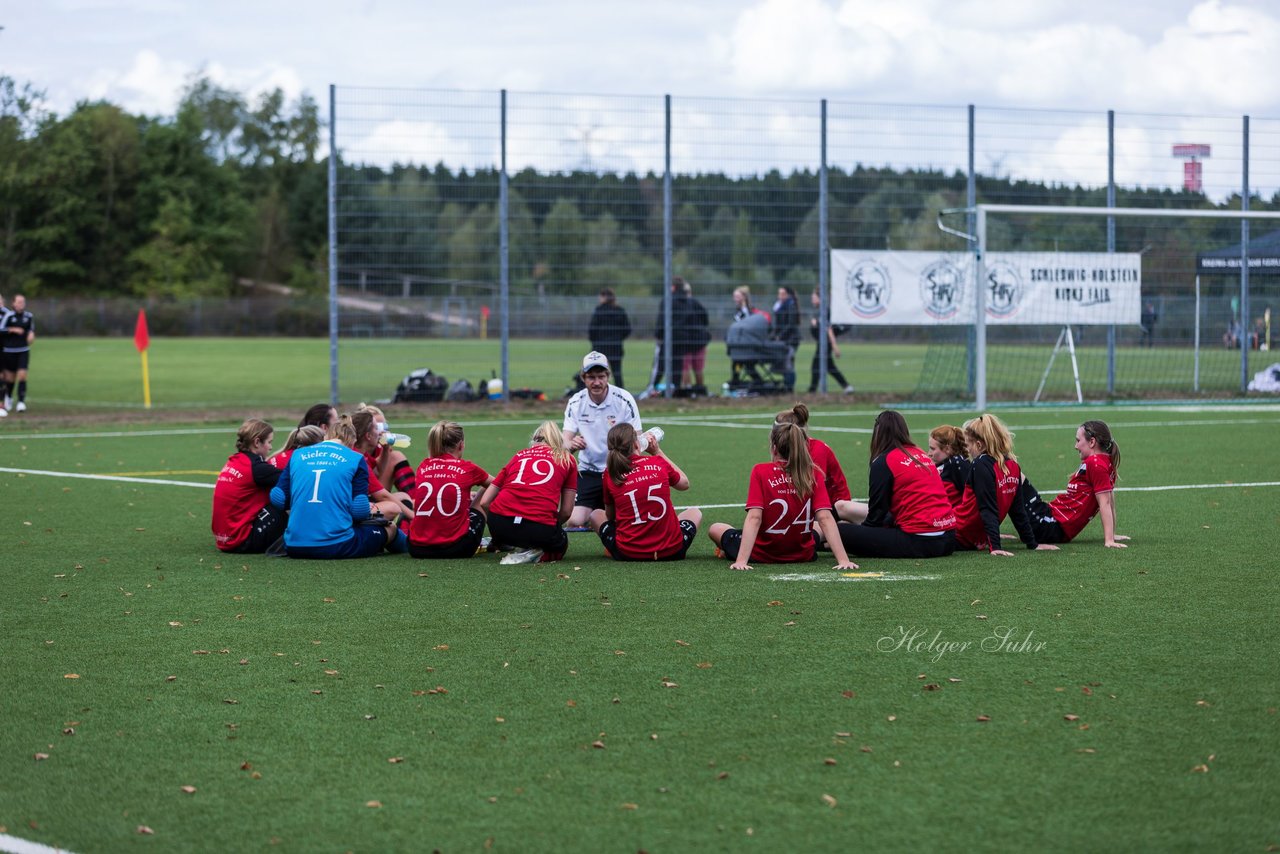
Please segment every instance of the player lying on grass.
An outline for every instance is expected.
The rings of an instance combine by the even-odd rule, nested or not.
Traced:
[[[841,543],[822,472],[814,466],[803,430],[794,423],[775,424],[770,433],[771,461],[755,465],[750,473],[746,519],[741,531],[725,523],[713,523],[707,533],[717,547],[717,554],[732,559],[731,569],[750,570],[752,560],[761,563],[789,563],[814,561],[817,554],[814,532],[815,523],[830,544],[839,570],[858,569],[857,565],[850,561]]]
[[[850,555],[895,558],[931,558],[949,555],[954,551],[956,517],[935,464],[911,439],[909,429],[903,416],[895,410],[885,410],[878,414],[871,433],[868,514],[862,525],[840,522],[839,532],[845,548]]]
[[[475,555],[481,543],[486,519],[479,506],[484,490],[495,480],[483,468],[463,458],[465,439],[463,428],[455,422],[441,420],[431,428],[427,438],[428,455],[417,468],[411,496],[416,513],[409,526],[408,552],[415,558],[468,558]]]
[[[796,424],[805,435],[813,464],[823,472],[823,479],[836,518],[859,524],[866,517],[867,507],[865,503],[853,501],[843,470],[832,448],[821,440],[808,436],[809,409],[802,403],[798,403],[790,409],[779,412],[775,417],[775,424]]]
[[[987,551],[993,556],[1013,557],[1012,553],[1001,547],[1000,524],[1007,515],[1012,519],[1019,536],[1029,550],[1057,550],[1058,546],[1037,542],[1026,507],[1017,499],[1022,477],[1021,469],[1012,452],[1012,435],[1001,421],[993,415],[985,414],[965,423],[964,436],[972,464],[960,501],[955,508],[957,518],[956,539],[958,549]]]
[[[1078,427],[1074,446],[1082,461],[1070,478],[1066,489],[1049,502],[1045,502],[1028,479],[1023,475],[1018,497],[1029,514],[1036,539],[1042,543],[1066,543],[1072,541],[1097,514],[1101,516],[1105,546],[1109,548],[1126,548],[1124,542],[1130,537],[1116,534],[1116,518],[1113,491],[1120,461],[1120,450],[1106,422],[1090,420]]]
[[[236,451],[222,468],[215,485],[212,506],[212,530],[217,548],[225,552],[244,553],[263,553],[279,540],[285,529],[285,514],[269,504],[270,493],[282,473],[265,458],[271,453],[274,431],[269,423],[256,419],[247,419],[239,428],[236,440]]]
[[[614,425],[607,434],[606,472],[603,481],[604,509],[592,511],[588,521],[612,557],[621,561],[663,561],[683,559],[696,536],[702,513],[698,508],[688,508],[677,514],[671,499],[671,489],[684,491],[690,487],[688,477],[647,434],[638,435],[634,427],[626,422]]]
[[[331,428],[330,437],[321,443],[296,450],[270,494],[272,507],[290,512],[283,539],[289,557],[320,559],[369,557],[394,548],[399,536],[395,523],[396,516],[369,524],[363,524],[371,518],[368,465],[363,454],[355,449],[357,434],[350,418],[344,418]]]
[[[478,508],[486,514],[490,532],[495,544],[522,550],[503,557],[502,563],[552,562],[562,558],[568,547],[568,537],[562,526],[573,511],[578,479],[577,463],[565,445],[563,432],[554,422],[544,421],[533,433],[530,446],[517,452],[486,488]]]

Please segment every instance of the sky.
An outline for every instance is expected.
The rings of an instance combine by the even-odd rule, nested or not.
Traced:
[[[80,100],[106,99],[136,113],[170,115],[185,83],[196,73],[251,95],[277,87],[293,98],[307,91],[325,106],[330,82],[342,87],[394,87],[472,90],[693,97],[827,99],[860,103],[1080,110],[1223,117],[1228,141],[1242,116],[1280,117],[1280,0],[719,0],[416,2],[401,0],[183,2],[179,0],[2,0],[0,9],[0,73],[42,89],[52,110],[63,115]],[[989,154],[992,169],[1001,155]]]

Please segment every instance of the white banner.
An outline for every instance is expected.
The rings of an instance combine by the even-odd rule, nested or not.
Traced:
[[[1141,255],[1136,253],[1010,253],[988,253],[983,286],[988,325],[1117,325],[1140,323]],[[973,256],[969,253],[831,250],[832,323],[882,325],[968,325],[974,323]]]

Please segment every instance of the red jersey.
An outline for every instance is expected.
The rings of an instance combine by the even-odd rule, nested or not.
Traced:
[[[908,445],[890,451],[872,461],[869,479],[869,513],[864,525],[879,527],[891,524],[910,534],[934,533],[954,529],[956,517],[935,464],[920,448]]]
[[[679,475],[667,460],[661,457],[640,454],[631,457],[632,470],[625,476],[623,485],[616,485],[606,471],[603,478],[603,494],[606,507],[613,505],[617,549],[628,557],[658,560],[676,554],[683,546],[683,538],[671,496],[671,486],[679,481]]]
[[[287,469],[289,460],[296,449],[281,451],[271,457],[268,461],[276,468],[282,471]]]
[[[494,484],[501,489],[489,507],[490,511],[503,516],[522,517],[530,521],[553,526],[558,524],[558,512],[563,491],[576,489],[578,477],[576,462],[572,458],[566,463],[558,463],[547,446],[539,444],[517,452],[495,478]]]
[[[1114,489],[1115,474],[1109,454],[1094,454],[1084,459],[1069,481],[1066,490],[1053,499],[1049,504],[1055,518],[1059,523],[1064,533],[1065,541],[1069,541],[1079,534],[1099,510],[1096,494],[1110,492]]]
[[[1002,549],[999,532],[1001,523],[1012,511],[1015,524],[1023,541],[1030,548],[1035,548],[1036,543],[1028,522],[1024,506],[1016,500],[1019,490],[1022,471],[1015,460],[1005,460],[1003,474],[996,468],[994,458],[983,453],[974,462],[960,502],[955,508],[957,517],[956,534],[957,543],[961,548],[991,551]]]
[[[367,466],[369,486],[368,492],[371,496],[385,488],[376,475],[375,468],[379,453],[375,448],[375,452],[371,454],[364,454]]]
[[[851,493],[839,462],[830,446],[820,440],[813,438],[808,438],[808,447],[815,466],[822,470],[824,477],[824,482],[828,495],[832,502],[852,500]]]
[[[958,508],[962,499],[965,486],[973,464],[966,457],[955,455],[937,464],[937,468],[947,493],[948,499],[954,508]]]
[[[423,460],[416,472],[416,484],[410,495],[414,505],[415,516],[410,522],[408,530],[410,544],[420,546],[441,546],[454,543],[466,534],[473,487],[485,485],[489,478],[489,473],[470,461],[446,455]]]
[[[748,510],[759,507],[762,511],[761,525],[751,555],[738,555],[741,559],[766,563],[808,562],[814,559],[816,552],[813,530],[815,514],[822,509],[830,510],[832,505],[822,478],[816,476],[813,494],[803,499],[798,495],[782,463],[770,462],[755,465],[751,472],[746,506]]]
[[[218,548],[225,551],[233,549],[243,543],[249,536],[254,518],[269,502],[270,491],[274,483],[261,485],[255,481],[253,467],[255,458],[244,452],[238,452],[229,458],[219,474],[214,489],[211,527]]]

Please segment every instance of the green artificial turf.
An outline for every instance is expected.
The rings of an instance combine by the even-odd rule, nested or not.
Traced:
[[[1215,412],[1119,408],[1007,411],[1024,468],[1043,490],[1061,489],[1074,466],[1073,429],[1084,417],[1105,417],[1123,451],[1117,516],[1131,548],[1105,550],[1097,521],[1063,551],[911,561],[861,560],[863,570],[916,579],[842,578],[827,562],[732,573],[703,534],[682,564],[615,565],[590,534],[574,534],[564,562],[502,567],[494,556],[439,563],[395,557],[319,563],[218,554],[209,531],[209,488],[0,472],[4,650],[0,673],[0,832],[76,851],[159,850],[922,850],[1263,850],[1280,842],[1280,692],[1275,543],[1280,486],[1140,491],[1144,488],[1280,481],[1274,407]],[[208,484],[231,450],[236,425],[60,424],[53,439],[30,413],[0,431],[4,467]],[[694,485],[677,502],[710,506],[704,521],[740,522],[750,464],[765,458],[770,408],[647,411]],[[812,431],[837,449],[855,494],[866,492],[866,441],[874,409],[816,411]],[[535,416],[557,416],[555,405],[502,422],[467,409],[467,456],[493,472],[527,439]],[[413,435],[415,463],[435,413],[400,413],[392,425]],[[964,413],[908,412],[916,437]],[[774,580],[783,573],[814,573],[814,580]]]

